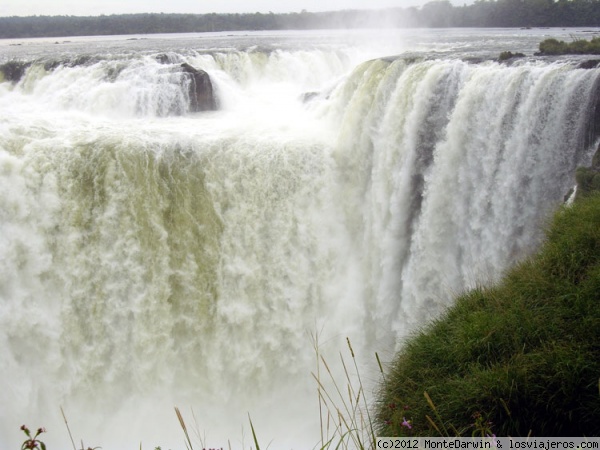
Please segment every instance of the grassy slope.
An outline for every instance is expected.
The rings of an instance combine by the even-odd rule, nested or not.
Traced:
[[[459,298],[444,316],[419,332],[396,358],[380,394],[377,409],[378,435],[385,436],[494,433],[499,436],[511,435],[564,436],[600,436],[600,192],[581,197],[572,207],[560,209],[549,228],[546,241],[539,253],[511,270],[497,287],[477,289]],[[435,405],[434,411],[423,396],[426,390]],[[401,425],[404,419],[412,421],[412,429]]]

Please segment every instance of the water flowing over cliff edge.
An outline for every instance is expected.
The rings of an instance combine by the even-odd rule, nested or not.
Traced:
[[[293,48],[230,45],[204,50],[155,49],[151,41],[124,52],[50,53],[18,61],[16,74],[0,83],[0,358],[4,387],[0,392],[0,443],[15,447],[21,423],[51,427],[57,443],[67,442],[58,407],[62,405],[78,435],[102,448],[179,445],[177,423],[171,407],[192,408],[211,446],[237,445],[250,413],[257,429],[279,447],[316,445],[318,415],[311,333],[335,356],[349,336],[358,354],[391,353],[407,334],[442,310],[457,292],[498,278],[503,270],[538,247],[546,218],[573,188],[575,168],[589,163],[595,148],[599,69],[579,69],[577,61],[525,58],[505,65],[485,58],[474,62],[452,54],[406,53],[390,58],[349,48],[312,46],[303,41]],[[209,73],[216,97],[218,111],[191,112],[190,79],[180,68],[183,63]]]

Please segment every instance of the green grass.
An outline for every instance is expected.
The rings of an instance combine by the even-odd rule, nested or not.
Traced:
[[[495,434],[501,436],[586,436],[600,435],[600,193],[583,195],[572,207],[561,208],[549,227],[546,241],[538,254],[509,271],[498,286],[476,289],[463,296],[440,318],[409,340],[402,352],[397,355],[379,395],[376,413],[379,436]],[[402,425],[404,420],[411,421],[412,429]]]
[[[317,369],[312,375],[318,386],[319,412],[321,431],[320,444],[314,449],[323,450],[361,450],[375,448],[376,442],[375,422],[371,414],[355,355],[350,340],[346,338],[353,365],[349,367],[340,352],[340,362],[345,375],[344,379],[338,379],[332,372],[328,363],[321,354],[317,335],[312,339],[317,359]],[[376,354],[382,376],[383,369]]]

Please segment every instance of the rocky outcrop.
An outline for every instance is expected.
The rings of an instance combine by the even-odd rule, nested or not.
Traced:
[[[597,68],[600,64],[600,59],[595,59],[591,60],[587,60],[580,63],[579,62],[578,68],[585,69],[593,69]]]
[[[0,65],[0,81],[9,81],[15,83],[19,82],[24,75],[26,70],[31,64],[31,62],[26,62],[16,61],[12,60]]]
[[[164,64],[179,64],[185,61],[184,60],[179,54],[173,52],[169,52],[167,53],[162,53],[155,55],[155,58],[159,63]]]
[[[191,78],[189,90],[190,106],[190,112],[209,111],[217,110],[217,103],[212,83],[209,74],[203,70],[195,68],[187,63],[182,63],[181,67],[185,75]]]
[[[505,51],[501,52],[498,58],[498,62],[502,62],[514,59],[521,58],[525,57],[526,55],[520,52],[514,53],[510,51]]]
[[[304,103],[306,103],[310,101],[319,96],[319,94],[320,93],[311,91],[312,92],[306,92],[302,94],[301,93],[300,100]]]

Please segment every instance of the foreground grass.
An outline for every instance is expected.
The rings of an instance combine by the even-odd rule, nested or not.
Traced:
[[[378,433],[382,436],[425,435],[457,435],[488,434],[522,436],[592,436],[600,433],[600,195],[596,192],[559,211],[548,230],[547,239],[539,254],[513,268],[497,287],[477,289],[459,298],[446,314],[416,335],[396,358],[379,397],[377,411]]]

